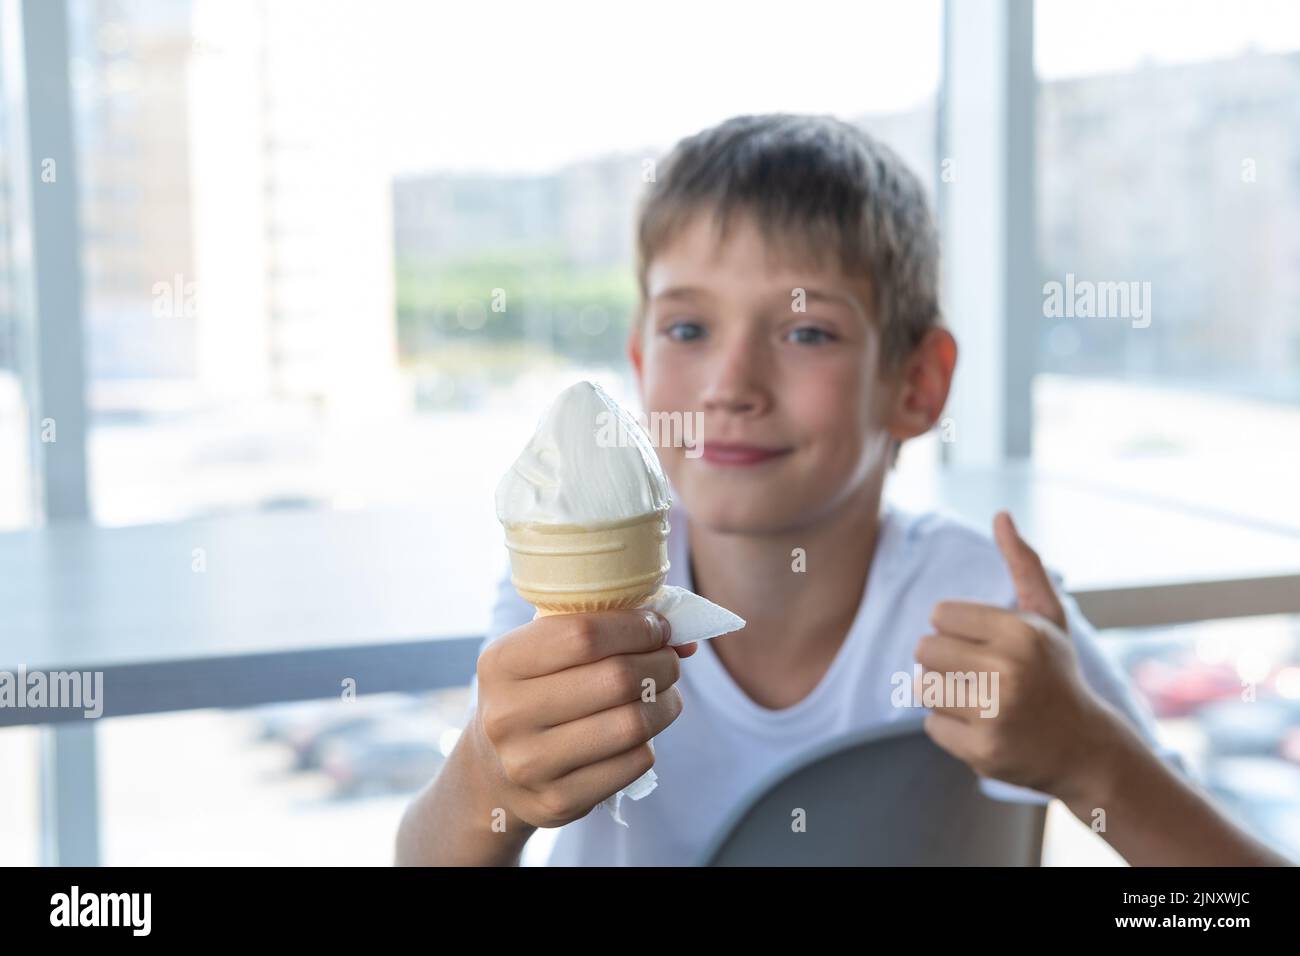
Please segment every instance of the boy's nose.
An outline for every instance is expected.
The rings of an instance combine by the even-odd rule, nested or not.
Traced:
[[[704,411],[723,411],[733,414],[751,414],[759,407],[759,402],[752,394],[721,390],[714,390],[705,396],[704,405]]]
[[[740,347],[731,350],[710,381],[702,397],[702,403],[705,411],[723,411],[733,414],[754,414],[763,411],[769,403],[769,396],[761,363],[749,348]]]

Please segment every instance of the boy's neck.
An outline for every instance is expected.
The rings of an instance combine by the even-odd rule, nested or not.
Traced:
[[[880,528],[881,478],[867,481],[854,496],[814,525],[768,535],[719,534],[692,522],[688,533],[694,591],[743,617],[747,623],[743,630],[713,639],[712,646],[739,684],[759,703],[771,707],[789,706],[815,687],[846,636],[861,603]],[[806,557],[806,570],[797,572],[793,552],[798,547]]]

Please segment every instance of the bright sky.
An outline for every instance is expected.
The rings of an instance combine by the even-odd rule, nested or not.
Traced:
[[[292,6],[295,19],[293,37],[307,49],[336,51],[328,63],[358,89],[397,172],[448,169],[505,172],[539,171],[617,150],[661,150],[682,136],[737,113],[781,110],[827,112],[843,116],[910,109],[935,94],[940,73],[942,2],[938,0],[800,0],[796,3],[678,0],[632,3],[585,0],[486,0],[426,4],[395,0]],[[1300,50],[1300,3],[1283,0],[1039,0],[1036,6],[1036,63],[1043,79],[1130,69],[1140,64],[1196,61],[1234,56],[1254,47],[1263,51]]]
[[[1132,69],[1145,61],[1162,64],[1229,58],[1255,48],[1262,52],[1276,52],[1300,49],[1300,4],[1290,0],[1086,0],[1040,0],[1036,4],[1036,69],[1041,78],[1047,79]]]
[[[938,85],[941,28],[939,0],[853,3],[831,0],[801,0],[797,3],[655,0],[651,2],[473,2],[450,4],[376,4],[386,47],[384,60],[405,118],[394,145],[399,168],[543,169],[617,149],[663,148],[691,132],[741,112],[812,111],[848,115],[909,109],[933,94]]]

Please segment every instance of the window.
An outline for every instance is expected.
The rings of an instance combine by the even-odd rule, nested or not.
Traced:
[[[1039,3],[1036,8],[1036,59],[1038,75],[1039,261],[1045,289],[1036,385],[1034,456],[1039,464],[1141,489],[1155,496],[1296,527],[1289,501],[1300,466],[1300,216],[1300,15],[1282,4],[1213,2],[1126,4]]]
[[[1181,3],[1038,3],[1035,8],[1038,87],[1038,251],[1044,298],[1034,393],[1034,464],[1080,481],[1101,483],[1152,506],[1277,532],[1279,549],[1300,530],[1293,498],[1300,468],[1300,216],[1300,15],[1286,4],[1196,1]],[[1299,848],[1296,810],[1297,648],[1294,618],[1258,618],[1104,635],[1106,645],[1155,712],[1164,740],[1182,753],[1226,812],[1285,853]],[[1074,843],[1065,857],[1089,859],[1095,838]],[[1197,549],[1169,540],[1170,557]],[[1080,830],[1071,820],[1057,832]]]

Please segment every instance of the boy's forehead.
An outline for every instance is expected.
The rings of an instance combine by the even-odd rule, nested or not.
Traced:
[[[846,298],[866,309],[870,296],[870,284],[866,277],[846,277],[837,262],[826,264],[796,236],[767,236],[751,215],[734,215],[724,237],[710,216],[697,215],[687,222],[652,255],[646,267],[646,290],[649,298],[726,296],[767,297],[778,292],[788,297],[796,287],[806,288],[810,300]]]

